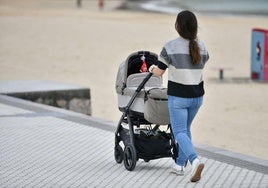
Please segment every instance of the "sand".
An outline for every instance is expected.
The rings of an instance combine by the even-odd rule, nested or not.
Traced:
[[[159,53],[163,45],[166,41],[177,37],[174,27],[175,15],[128,11],[115,9],[121,1],[105,1],[104,11],[98,11],[97,1],[83,1],[83,7],[78,9],[74,1],[60,0],[56,1],[44,0],[0,0],[0,81],[17,80],[49,80],[85,86],[91,88],[93,116],[105,119],[117,123],[121,115],[117,107],[117,98],[114,86],[119,64],[126,59],[128,55],[135,51],[146,50]],[[244,16],[197,14],[199,22],[199,38],[205,42],[210,54],[210,59],[206,67],[204,79],[206,91],[204,104],[192,125],[194,143],[206,144],[268,160],[268,83],[250,82],[250,64],[251,30],[256,27],[268,29],[268,16]],[[219,82],[217,68],[229,68],[224,72],[225,82]],[[166,76],[164,78],[166,84]]]

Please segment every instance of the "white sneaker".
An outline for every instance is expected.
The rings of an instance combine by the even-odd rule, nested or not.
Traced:
[[[190,179],[191,182],[196,182],[200,180],[201,178],[201,174],[203,170],[204,166],[204,163],[200,161],[200,160],[196,158],[193,162],[192,165],[192,169]]]
[[[172,167],[172,173],[175,173],[176,175],[183,176],[185,173],[185,167],[183,166],[177,165],[179,164],[174,163]]]

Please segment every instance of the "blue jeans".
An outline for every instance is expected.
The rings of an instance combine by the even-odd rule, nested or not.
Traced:
[[[172,129],[174,136],[174,137],[177,142],[179,147],[178,150],[178,158],[176,159],[176,163],[181,166],[182,166],[186,165],[187,161],[188,160],[189,160],[191,164],[196,157],[197,159],[197,154],[192,143],[191,138],[191,124],[199,109],[202,104],[203,100],[203,96],[195,98],[182,98],[168,95],[168,104],[169,110]]]

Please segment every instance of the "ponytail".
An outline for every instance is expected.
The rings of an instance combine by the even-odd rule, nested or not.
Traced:
[[[189,51],[192,62],[193,66],[194,65],[198,64],[201,60],[200,49],[198,43],[197,44],[196,40],[192,39],[194,40],[190,40],[189,43]]]
[[[196,40],[197,36],[197,29],[198,27],[197,20],[194,14],[191,12],[187,10],[180,12],[177,16],[177,18],[175,24],[175,28],[181,37],[185,38],[185,39],[189,40],[189,51],[192,62],[193,66],[194,65],[198,64],[201,60],[200,48]]]

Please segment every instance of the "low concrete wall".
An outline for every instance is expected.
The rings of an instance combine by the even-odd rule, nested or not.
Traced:
[[[28,100],[39,103],[57,107],[67,109],[76,112],[82,113],[88,115],[92,115],[91,102],[90,89],[88,88],[81,87],[68,84],[61,83],[48,81],[13,81],[11,82],[0,82],[0,93],[6,95]]]
[[[90,93],[89,89],[81,89],[77,90],[65,90],[41,92],[17,93],[10,93],[6,95],[11,96],[35,102],[48,105],[62,108],[81,113],[89,115],[91,115],[91,106]]]

